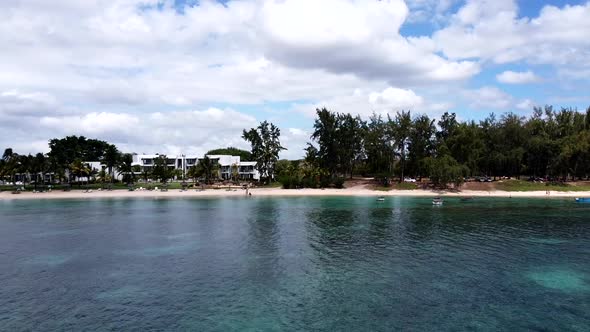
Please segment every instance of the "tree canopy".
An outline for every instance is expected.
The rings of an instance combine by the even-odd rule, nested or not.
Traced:
[[[241,161],[252,161],[252,153],[248,151],[240,149],[233,147],[229,147],[225,148],[220,148],[208,151],[205,155],[226,155],[239,156]]]
[[[107,156],[111,162],[112,154],[107,155],[107,151],[110,153],[118,150],[114,146],[104,141],[93,139],[88,139],[83,136],[68,136],[61,139],[54,138],[49,141],[49,146],[50,150],[48,156],[54,164],[64,167],[71,164],[76,160],[89,161],[101,161]]]
[[[408,111],[397,112],[393,117],[374,114],[365,122],[361,118],[317,108],[312,141],[306,149],[306,160],[313,163],[332,176],[343,176],[354,173],[387,179],[395,176],[401,181],[406,177],[430,177],[436,185],[444,186],[449,183],[459,184],[466,176],[484,176],[495,177],[502,176],[519,177],[524,174],[535,177],[545,177],[562,180],[581,178],[587,178],[590,174],[590,108],[584,113],[566,107],[556,112],[550,105],[543,108],[535,108],[529,119],[510,112],[498,117],[492,113],[482,121],[458,121],[455,113],[444,113],[438,121],[423,114],[413,115]]]
[[[244,130],[243,133],[242,138],[250,143],[252,147],[252,158],[257,162],[256,166],[261,178],[263,181],[272,180],[274,177],[274,167],[279,158],[279,152],[286,149],[280,144],[280,129],[273,124],[263,120],[257,128],[252,128],[248,131]]]

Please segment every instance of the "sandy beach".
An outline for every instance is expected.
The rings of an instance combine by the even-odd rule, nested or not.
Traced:
[[[450,197],[544,197],[548,198],[555,197],[590,197],[590,192],[586,191],[564,192],[552,191],[548,194],[544,191],[509,192],[505,191],[486,191],[466,190],[458,192],[450,191],[412,190],[400,190],[380,191],[368,189],[361,186],[342,189],[301,189],[289,190],[278,188],[261,188],[249,190],[253,197],[263,196],[268,197],[274,196],[279,197],[328,196],[357,196],[361,197],[396,196],[433,197],[437,196]],[[57,191],[41,193],[23,192],[19,194],[13,194],[9,191],[0,193],[0,200],[45,199],[75,199],[98,198],[140,198],[189,197],[193,198],[204,197],[246,197],[246,191],[241,189],[228,191],[227,189],[210,189],[203,191],[193,190],[188,191],[170,190],[166,192],[156,191],[132,191],[122,190],[86,192],[82,190],[73,190],[69,192]]]

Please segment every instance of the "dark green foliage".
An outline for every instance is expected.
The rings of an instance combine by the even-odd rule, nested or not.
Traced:
[[[274,167],[279,157],[280,150],[286,150],[280,143],[280,129],[273,124],[266,121],[264,121],[256,128],[252,128],[248,131],[244,130],[243,133],[242,138],[250,143],[252,147],[252,158],[257,164],[256,166],[262,181],[265,182],[272,181],[274,177],[275,173]]]
[[[320,149],[316,149],[310,144],[307,150],[309,158],[312,152],[314,161],[321,168],[326,171],[332,176],[339,174],[352,174],[355,165],[362,157],[362,148],[365,128],[365,124],[358,116],[354,117],[349,114],[343,114],[331,112],[324,108],[316,110],[317,118],[314,124],[314,131],[311,137],[318,145]]]
[[[135,170],[132,164],[133,158],[134,157],[130,154],[123,154],[120,159],[119,165],[118,166],[118,170],[120,175],[123,175],[123,182],[129,184],[131,184],[135,182]]]
[[[427,159],[425,163],[427,165],[429,174],[430,181],[437,187],[446,188],[449,184],[453,184],[457,188],[462,184],[465,176],[468,171],[467,167],[458,163],[454,158],[448,155],[446,155]]]
[[[222,148],[211,150],[206,153],[206,155],[225,155],[240,156],[240,160],[243,161],[253,161],[252,153],[251,152],[232,147],[227,147],[229,148]]]
[[[168,159],[166,155],[160,155],[154,161],[154,166],[151,175],[153,180],[158,181],[162,183],[167,183],[169,179],[171,179],[174,175],[174,171],[173,167],[169,166]]]
[[[194,179],[196,183],[197,178],[204,178],[205,183],[209,184],[215,179],[219,177],[218,175],[219,165],[216,160],[213,160],[206,156],[204,158],[199,160],[198,164],[190,169],[188,176]]]
[[[61,139],[51,139],[49,142],[50,151],[48,155],[52,162],[60,166],[66,166],[78,159],[85,161],[99,161],[103,159],[107,150],[111,145],[104,141],[93,139],[88,139],[83,136],[68,136]]]
[[[331,185],[332,181],[332,179],[329,175],[325,175],[320,177],[319,184],[320,188],[327,188]]]
[[[542,109],[537,107],[529,119],[510,113],[503,114],[498,120],[493,113],[483,121],[458,122],[454,113],[445,113],[438,122],[425,115],[411,116],[410,112],[400,111],[393,117],[373,114],[367,122],[345,115],[318,108],[312,137],[314,145],[310,144],[306,150],[306,159],[332,178],[352,174],[356,168],[358,175],[373,176],[387,187],[393,178],[401,182],[407,176],[415,177],[434,176],[438,185],[444,186],[448,183],[459,183],[460,173],[464,176],[487,176],[491,177],[508,176],[518,178],[523,174],[538,177],[558,178],[562,180],[587,178],[590,174],[590,108],[584,113],[565,108],[555,112],[549,105]],[[328,180],[323,176],[319,186],[327,186]],[[442,166],[443,170],[435,170],[432,165]]]

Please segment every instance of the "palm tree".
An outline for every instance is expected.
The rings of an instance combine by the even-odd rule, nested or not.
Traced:
[[[219,167],[217,161],[212,160],[207,156],[204,157],[204,158],[200,160],[197,166],[198,167],[200,167],[205,178],[205,181],[209,184],[212,178],[214,173],[216,173]]]
[[[30,155],[20,155],[14,154],[11,160],[12,168],[11,166],[12,171],[13,183],[16,179],[17,173],[20,177],[20,181],[24,187],[27,183],[31,170],[33,157]]]
[[[146,183],[147,183],[149,179],[150,179],[152,175],[151,168],[147,167],[143,167],[143,169],[141,171],[141,176]]]
[[[2,184],[6,175],[6,162],[4,160],[0,159],[0,181],[2,181]]]
[[[114,167],[118,165],[121,158],[121,155],[115,145],[108,145],[108,146],[105,150],[102,160],[102,161],[106,166],[108,169],[109,174],[111,177],[111,182],[114,177]]]
[[[231,165],[231,174],[234,182],[238,184],[239,186],[239,167],[237,163],[235,163]]]
[[[42,153],[37,153],[34,158],[33,161],[32,166],[32,170],[35,176],[35,192],[37,189],[37,184],[39,181],[39,177],[41,178],[41,182],[44,183],[45,176],[45,172],[47,171],[48,166],[48,162],[46,156]]]
[[[394,139],[396,143],[397,149],[397,154],[400,159],[400,166],[401,172],[399,182],[403,182],[405,169],[407,146],[408,148],[408,141],[411,131],[412,120],[410,112],[401,111],[397,113],[393,121],[389,120],[390,126],[391,134]]]
[[[133,158],[131,154],[124,154],[121,158],[120,162],[118,165],[119,175],[123,175],[123,181],[127,183],[127,184],[131,184],[135,182],[135,178],[134,167],[132,164],[133,162]]]
[[[69,165],[70,172],[77,177],[84,177],[88,178],[89,177],[91,173],[91,169],[88,164],[83,163],[81,160],[77,159],[73,163]]]
[[[190,167],[187,172],[187,177],[193,179],[194,183],[195,184],[196,184],[198,179],[202,174],[202,168],[201,168],[196,165],[191,167]]]
[[[13,184],[15,181],[15,174],[19,165],[18,164],[18,154],[14,153],[12,149],[13,148],[6,148],[4,152],[2,157],[2,161],[4,162],[3,170],[4,176],[10,176],[10,180]]]
[[[104,169],[103,169],[99,171],[97,175],[99,180],[101,184],[101,188],[104,189],[105,189],[104,185],[108,182],[112,181],[111,180],[111,178],[107,171]]]

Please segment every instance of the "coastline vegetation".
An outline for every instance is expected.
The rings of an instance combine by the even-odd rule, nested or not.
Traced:
[[[566,183],[561,183],[557,182],[553,183],[546,183],[534,182],[518,180],[508,180],[495,183],[494,188],[498,190],[515,192],[518,191],[556,191],[560,192],[573,191],[590,191],[590,183],[586,184],[578,184],[574,185]]]
[[[566,107],[556,111],[550,106],[535,109],[529,119],[510,112],[498,117],[493,113],[481,121],[459,121],[454,113],[444,113],[438,121],[423,114],[414,116],[408,111],[397,112],[393,117],[374,114],[367,120],[347,114],[332,112],[325,108],[317,109],[314,127],[304,160],[295,162],[281,161],[277,165],[278,179],[289,184],[296,183],[302,186],[313,187],[333,184],[335,179],[354,176],[373,177],[378,181],[378,186],[389,187],[395,182],[401,183],[427,180],[433,187],[458,189],[465,180],[489,182],[502,178],[527,179],[531,182],[506,182],[498,187],[508,190],[515,190],[533,188],[537,190],[577,190],[581,188],[562,184],[568,181],[588,179],[590,172],[590,108],[584,113]]]
[[[493,113],[481,121],[459,121],[454,113],[445,113],[437,120],[423,114],[412,115],[409,111],[399,111],[394,116],[374,114],[367,119],[326,109],[317,109],[312,132],[302,160],[279,160],[279,153],[285,149],[280,143],[280,129],[272,123],[263,120],[258,127],[243,131],[242,138],[252,146],[250,152],[231,147],[212,150],[207,154],[230,154],[254,161],[261,176],[260,185],[275,186],[277,181],[284,188],[344,188],[345,180],[357,177],[374,178],[377,190],[394,189],[414,189],[420,187],[459,189],[465,181],[494,182],[494,189],[509,191],[529,191],[536,190],[571,191],[590,190],[590,185],[571,185],[569,181],[587,180],[590,175],[590,107],[585,113],[565,107],[558,111],[549,106],[534,109],[531,116],[527,118],[508,112],[498,117]],[[54,184],[118,188],[139,180],[167,183],[174,179],[198,183],[211,184],[219,178],[219,165],[205,157],[183,175],[169,165],[166,155],[159,155],[152,168],[142,168],[133,164],[132,154],[121,153],[115,145],[96,139],[88,139],[82,136],[70,136],[49,141],[49,154],[19,155],[10,148],[5,149],[0,162],[0,180],[14,184],[20,178],[19,186],[27,188],[49,183]],[[95,173],[86,161],[100,161],[106,168]],[[121,182],[116,181],[117,176],[123,177]]]

